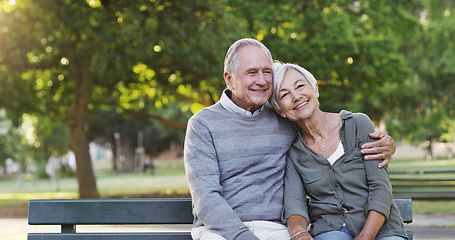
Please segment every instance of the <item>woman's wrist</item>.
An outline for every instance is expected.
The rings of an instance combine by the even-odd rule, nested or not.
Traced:
[[[306,230],[301,230],[303,231],[300,231],[292,235],[290,239],[291,240],[298,236],[299,235],[300,235],[306,232]]]

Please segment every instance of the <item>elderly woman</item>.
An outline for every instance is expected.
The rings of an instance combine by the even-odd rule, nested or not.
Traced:
[[[338,113],[328,113],[320,110],[318,100],[319,95],[317,83],[312,74],[300,66],[292,64],[284,64],[276,62],[273,67],[274,77],[274,92],[269,102],[280,115],[296,123],[300,127],[298,136],[291,146],[287,156],[285,180],[284,209],[283,220],[287,225],[292,240],[305,239],[326,240],[343,239],[379,239],[384,240],[407,239],[406,232],[398,209],[393,199],[391,185],[386,168],[377,168],[379,161],[364,161],[360,146],[364,143],[374,141],[368,136],[374,129],[372,122],[365,114],[342,111]],[[311,226],[307,232],[309,222]],[[310,198],[308,202],[306,196]]]

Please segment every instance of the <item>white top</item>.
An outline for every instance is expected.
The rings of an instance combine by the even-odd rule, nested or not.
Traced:
[[[332,166],[336,161],[336,160],[340,158],[344,153],[344,149],[342,144],[341,141],[340,141],[338,146],[334,153],[327,159],[330,163]]]

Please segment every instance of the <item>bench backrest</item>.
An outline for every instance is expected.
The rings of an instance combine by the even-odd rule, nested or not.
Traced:
[[[75,225],[84,224],[88,225],[95,224],[191,224],[193,220],[191,199],[112,199],[78,200],[75,199],[71,200],[29,200],[29,224],[52,225]]]
[[[152,240],[155,239],[191,239],[190,233],[186,232],[162,233],[151,232],[131,233],[76,233],[76,225],[99,225],[122,224],[192,224],[193,220],[191,199],[98,199],[94,200],[29,200],[29,216],[28,220],[30,225],[61,225],[62,230],[61,233],[29,233],[28,240],[34,240],[41,239],[52,240],[75,239],[73,240],[92,239],[106,240],[121,239],[137,240],[144,239]],[[395,198],[403,219],[405,223],[412,223],[412,207],[410,198]]]
[[[191,199],[110,199],[78,200],[75,199],[71,200],[29,200],[29,214],[28,221],[30,225],[61,225],[61,233],[28,233],[28,240],[46,239],[47,240],[81,240],[85,239],[108,240],[119,239],[137,240],[148,239],[146,240],[160,239],[191,240],[190,232],[166,232],[114,233],[76,233],[76,225],[100,225],[123,224],[192,224],[193,220]]]

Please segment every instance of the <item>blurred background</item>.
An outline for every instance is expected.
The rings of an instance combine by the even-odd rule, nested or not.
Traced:
[[[182,152],[187,119],[197,111],[216,102],[225,87],[223,76],[223,60],[228,47],[239,38],[250,37],[262,41],[272,52],[274,59],[299,64],[313,73],[319,84],[321,110],[338,113],[342,109],[369,114],[378,130],[385,131],[393,137],[398,147],[389,168],[395,195],[413,196],[418,212],[455,212],[455,178],[454,142],[455,132],[455,2],[451,0],[411,0],[403,1],[381,0],[314,0],[310,1],[292,0],[281,1],[267,0],[118,0],[0,0],[0,217],[26,217],[27,199],[39,198],[189,197],[183,166]]]

